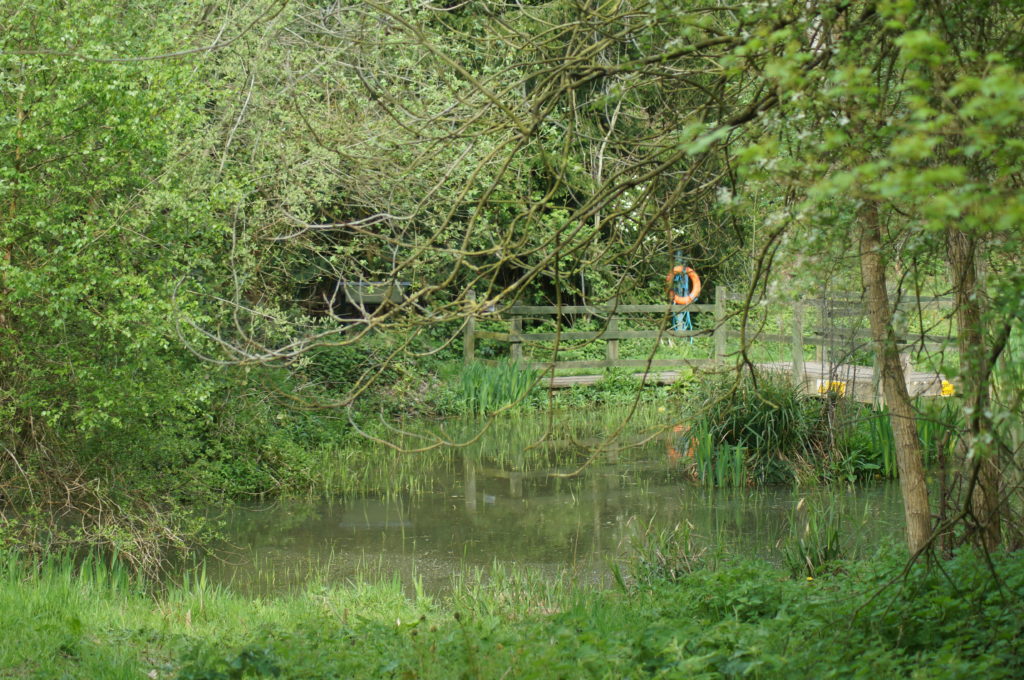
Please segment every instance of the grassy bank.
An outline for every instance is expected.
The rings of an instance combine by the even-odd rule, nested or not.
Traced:
[[[1024,592],[1024,559],[1019,555],[995,555],[999,586],[981,559],[967,553],[935,569],[915,568],[908,577],[882,589],[899,571],[903,558],[893,555],[841,565],[829,575],[812,580],[796,579],[763,563],[741,562],[715,570],[696,568],[625,576],[618,591],[595,593],[566,584],[542,584],[516,571],[488,581],[462,579],[449,599],[407,598],[398,582],[347,586],[313,586],[301,593],[274,599],[248,599],[193,578],[154,597],[123,572],[92,564],[79,571],[55,563],[30,572],[8,558],[0,577],[0,628],[0,678],[178,678],[183,679],[387,677],[400,678],[741,678],[909,677],[920,678],[1011,678],[1024,673],[1024,622],[1018,612]]]

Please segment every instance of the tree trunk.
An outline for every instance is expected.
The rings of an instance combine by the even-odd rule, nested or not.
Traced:
[[[877,204],[868,200],[859,212],[861,228],[860,258],[863,284],[867,294],[867,308],[873,340],[880,358],[882,385],[893,433],[906,521],[906,534],[910,552],[915,553],[925,545],[931,534],[930,511],[922,461],[922,453],[917,431],[915,414],[907,388],[893,324],[893,315],[889,305],[884,262],[881,253],[881,231]]]
[[[989,383],[992,368],[989,364],[989,352],[982,326],[982,315],[977,260],[978,245],[975,239],[956,229],[948,229],[947,234],[947,254],[954,285],[962,384],[966,422],[967,450],[978,459],[977,478],[970,501],[973,515],[980,528],[982,545],[990,550],[999,545],[1001,538],[999,487],[1001,476],[995,452],[982,450],[983,434],[990,429],[988,414],[990,408]]]

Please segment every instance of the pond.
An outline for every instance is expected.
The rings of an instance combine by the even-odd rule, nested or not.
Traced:
[[[625,428],[621,411],[496,421],[471,445],[402,455],[408,469],[391,471],[397,480],[415,477],[415,484],[397,484],[393,492],[324,502],[295,500],[247,505],[223,516],[228,543],[220,559],[207,563],[207,578],[253,593],[289,589],[312,581],[337,582],[360,579],[399,579],[408,591],[444,592],[458,575],[476,570],[484,574],[496,565],[529,570],[553,578],[564,576],[597,584],[611,583],[611,563],[628,559],[639,535],[677,526],[687,528],[699,550],[782,561],[781,546],[806,522],[807,512],[829,506],[843,517],[843,540],[848,549],[863,553],[883,542],[902,538],[902,508],[898,486],[889,483],[835,490],[769,487],[760,489],[711,489],[695,484],[678,434],[664,431],[655,412],[635,413]],[[479,423],[421,424],[421,430],[457,440],[479,434]],[[424,443],[415,438],[403,440],[408,447]]]

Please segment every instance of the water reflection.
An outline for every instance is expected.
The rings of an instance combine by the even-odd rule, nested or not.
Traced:
[[[798,499],[807,495],[787,488],[756,490],[715,490],[692,485],[678,456],[666,455],[666,439],[650,438],[648,424],[623,434],[618,443],[644,442],[637,446],[608,446],[600,433],[566,430],[559,441],[549,436],[542,445],[523,445],[524,437],[544,430],[543,423],[496,424],[474,447],[446,452],[419,472],[430,476],[419,492],[327,502],[290,501],[239,508],[226,518],[231,546],[225,562],[209,565],[211,577],[247,591],[278,590],[302,584],[313,578],[334,582],[357,578],[400,578],[408,588],[418,578],[428,592],[444,591],[454,574],[468,568],[489,568],[495,561],[525,566],[552,575],[567,572],[586,581],[607,582],[609,561],[623,559],[637,531],[688,524],[699,544],[731,554],[779,559],[778,543],[788,536]],[[901,508],[898,487],[888,484],[837,492],[834,502],[841,504],[848,540],[867,547],[901,535]]]

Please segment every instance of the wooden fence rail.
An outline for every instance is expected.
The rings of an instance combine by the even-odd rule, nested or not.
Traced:
[[[712,304],[698,303],[682,306],[667,304],[620,304],[614,299],[603,305],[569,305],[563,306],[513,305],[495,312],[482,313],[467,320],[464,332],[464,362],[476,361],[477,339],[508,343],[510,360],[524,360],[523,344],[529,343],[575,341],[603,341],[605,350],[604,359],[538,361],[523,362],[534,369],[673,368],[704,366],[724,366],[728,357],[728,342],[742,335],[729,327],[728,301],[744,300],[719,284]],[[866,320],[866,310],[859,296],[841,293],[827,298],[807,298],[791,303],[792,321],[790,333],[753,333],[744,339],[749,343],[781,343],[790,345],[791,360],[786,366],[796,384],[820,391],[821,383],[832,384],[831,376],[838,372],[827,367],[841,367],[849,357],[862,351],[874,354],[870,331],[862,327]],[[619,342],[623,340],[689,339],[695,337],[713,337],[713,350],[707,358],[632,359],[620,357]],[[594,331],[524,332],[523,321],[530,318],[551,318],[557,315],[583,315],[599,320],[604,327]],[[907,352],[915,348],[941,351],[955,344],[955,337],[926,333],[908,333],[904,323],[897,328],[900,351]],[[939,309],[952,306],[952,299],[932,297],[902,299],[896,304],[898,320],[919,309]],[[683,311],[712,316],[711,327],[688,331],[677,331],[667,328],[673,315]],[[945,380],[936,374],[915,374],[906,360],[908,385],[928,383],[930,392]],[[664,328],[641,330],[622,328],[620,322],[643,317],[659,321]],[[861,376],[870,376],[872,399],[878,399],[877,370],[859,366]],[[480,330],[477,326],[480,320],[508,322],[508,331]],[[810,333],[805,332],[807,309],[817,309],[817,322]],[[804,353],[807,346],[815,346],[815,362],[805,361]],[[762,365],[771,370],[783,370],[781,363]],[[675,377],[666,374],[653,378],[664,382]],[[556,387],[571,384],[571,380],[564,380]],[[475,303],[475,295],[469,294],[470,305]]]

